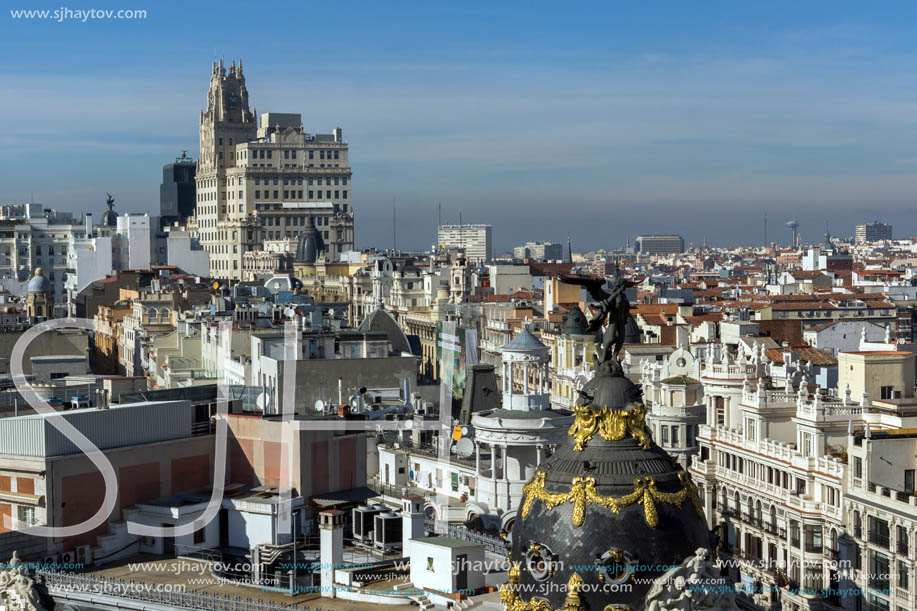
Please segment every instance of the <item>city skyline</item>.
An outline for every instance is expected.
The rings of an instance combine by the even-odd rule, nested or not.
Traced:
[[[821,242],[826,217],[832,234],[852,237],[855,225],[876,219],[892,224],[900,238],[917,233],[909,211],[915,186],[915,90],[907,77],[917,65],[917,55],[904,26],[913,10],[906,6],[895,15],[863,14],[853,5],[782,10],[729,6],[698,16],[685,7],[666,6],[666,18],[656,19],[660,6],[622,10],[593,5],[569,14],[553,14],[541,7],[464,5],[460,7],[360,6],[341,28],[331,8],[310,7],[310,27],[307,40],[284,31],[253,44],[243,34],[249,25],[239,4],[220,11],[163,4],[149,8],[146,20],[67,22],[20,19],[5,41],[1,72],[9,90],[2,106],[10,120],[0,151],[7,178],[0,197],[5,202],[37,201],[61,210],[102,212],[105,192],[115,193],[120,211],[156,211],[161,167],[186,150],[196,158],[198,113],[205,107],[208,70],[213,57],[243,58],[253,105],[260,111],[302,113],[306,130],[324,132],[341,126],[353,152],[357,247],[392,247],[392,198],[397,202],[399,249],[422,250],[433,245],[440,201],[445,222],[492,223],[497,255],[531,239],[565,243],[568,232],[577,251],[619,247],[641,233],[678,233],[694,244],[729,245],[764,242],[763,216],[769,215],[768,241],[790,243],[786,220],[798,217],[803,242]],[[225,45],[195,39],[194,30],[203,24],[225,33]],[[589,222],[616,218],[615,224]]]

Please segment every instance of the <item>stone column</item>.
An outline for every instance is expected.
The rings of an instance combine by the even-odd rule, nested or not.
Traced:
[[[709,486],[705,486],[704,503],[704,510],[708,525],[708,529],[712,529],[714,519],[713,500],[715,492],[713,487]]]
[[[536,449],[536,467],[540,466],[542,458],[542,446],[537,444]]]
[[[402,500],[402,556],[409,558],[411,549],[411,539],[421,538],[425,537],[424,509],[424,497],[407,497]]]
[[[529,375],[528,373],[529,369],[529,365],[526,361],[522,363],[523,375],[523,394],[528,395],[529,393]]]
[[[321,581],[322,585],[321,592],[322,597],[334,598],[336,593],[334,586],[334,577],[335,569],[341,565],[343,558],[343,536],[344,512],[340,510],[328,510],[320,513],[320,547]]]
[[[496,480],[496,448],[495,444],[491,443],[490,445],[491,453],[491,475],[492,479]]]

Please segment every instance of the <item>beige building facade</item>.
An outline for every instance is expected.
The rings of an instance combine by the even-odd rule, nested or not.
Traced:
[[[260,123],[250,108],[241,62],[232,64],[227,72],[221,62],[213,65],[206,111],[202,112],[200,123],[200,153],[196,177],[196,212],[189,225],[209,253],[211,277],[243,280],[243,259],[246,252],[259,251],[265,241],[288,240],[294,245],[298,237],[315,227],[323,239],[324,255],[332,260],[353,248],[354,232],[348,144],[343,141],[341,128],[335,128],[331,134],[311,134],[304,131],[300,114],[262,113]]]
[[[858,401],[865,392],[870,400],[886,400],[914,397],[915,365],[915,354],[904,351],[841,352],[838,356],[838,388],[843,391],[849,389],[851,398]]]

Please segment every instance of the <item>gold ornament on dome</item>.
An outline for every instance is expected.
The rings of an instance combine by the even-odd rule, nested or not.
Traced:
[[[568,432],[574,441],[573,446],[573,451],[582,451],[586,444],[597,433],[604,439],[610,441],[618,441],[629,436],[635,439],[642,449],[648,450],[651,446],[651,432],[645,423],[647,409],[646,405],[638,405],[630,408],[594,410],[591,406],[578,406],[574,407],[575,419]]]
[[[580,597],[579,593],[583,583],[583,579],[578,573],[574,573],[567,582],[566,587],[567,594],[564,606],[557,609],[553,608],[548,600],[539,598],[533,598],[527,603],[520,598],[517,587],[519,581],[520,569],[518,563],[514,563],[508,571],[508,581],[500,587],[500,600],[506,611],[586,611],[586,607]]]
[[[573,477],[571,489],[564,493],[551,493],[544,488],[545,472],[540,471],[523,487],[521,517],[526,518],[535,500],[541,500],[549,510],[566,503],[573,503],[572,524],[578,527],[584,523],[586,505],[595,504],[605,507],[617,514],[623,509],[634,504],[643,504],[646,523],[654,529],[658,524],[659,518],[656,506],[657,501],[681,508],[685,500],[691,500],[699,516],[703,517],[703,508],[696,487],[685,472],[679,472],[678,477],[683,487],[677,492],[665,492],[658,489],[654,478],[650,477],[637,478],[634,483],[634,491],[621,497],[605,496],[598,493],[595,486],[596,480],[592,477]]]

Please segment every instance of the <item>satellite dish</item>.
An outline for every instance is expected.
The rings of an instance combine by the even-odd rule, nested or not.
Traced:
[[[324,413],[325,403],[321,400],[317,400],[314,405],[314,407],[315,411],[319,412]]]
[[[470,438],[461,438],[453,445],[453,451],[457,456],[464,457],[470,457],[474,452],[474,444]]]

